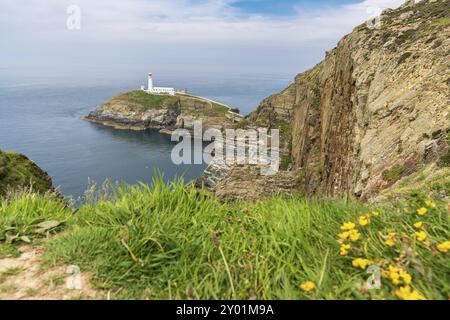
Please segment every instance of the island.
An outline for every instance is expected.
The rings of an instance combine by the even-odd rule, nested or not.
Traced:
[[[135,90],[119,94],[103,104],[96,107],[85,119],[89,121],[118,129],[139,130],[156,129],[165,134],[170,134],[177,129],[185,129],[192,131],[195,120],[203,120],[203,129],[217,128],[221,130],[232,127],[243,119],[243,116],[239,114],[239,110],[209,99],[192,95],[185,93],[178,92],[173,95],[167,94],[150,93],[145,90]]]

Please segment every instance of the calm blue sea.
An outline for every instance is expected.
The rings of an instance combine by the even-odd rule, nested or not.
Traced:
[[[205,165],[187,165],[177,166],[171,163],[170,155],[173,144],[169,137],[152,131],[140,132],[116,130],[87,122],[81,119],[93,108],[117,93],[137,88],[146,82],[147,69],[139,73],[135,70],[125,71],[119,74],[94,69],[90,72],[70,73],[61,72],[52,74],[47,70],[44,76],[35,70],[29,73],[25,70],[4,68],[0,70],[0,150],[24,153],[52,176],[54,183],[64,195],[76,198],[83,195],[88,185],[89,178],[100,184],[107,178],[113,181],[121,181],[132,184],[141,181],[147,183],[151,181],[155,169],[162,171],[167,179],[182,175],[187,181],[197,178],[205,168]],[[188,89],[191,93],[207,97],[239,108],[244,115],[253,111],[261,100],[287,86],[293,78],[293,74],[244,74],[207,72],[201,73],[181,73],[160,70],[155,75],[156,85],[165,85]]]

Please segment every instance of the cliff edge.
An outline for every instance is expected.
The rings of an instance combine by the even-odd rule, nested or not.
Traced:
[[[53,191],[52,181],[49,175],[41,169],[33,162],[23,155],[15,153],[3,152],[0,149],[0,197],[4,196],[11,190],[16,190],[22,188],[30,189],[36,193],[45,193],[49,191]]]
[[[336,196],[350,193],[364,199],[373,197],[403,178],[419,172],[432,165],[445,171],[447,186],[450,179],[448,172],[450,123],[450,2],[446,0],[434,0],[384,11],[381,17],[381,27],[372,29],[365,24],[359,26],[341,40],[335,48],[326,54],[326,58],[312,69],[297,76],[293,84],[281,92],[264,100],[255,112],[248,116],[243,123],[248,126],[279,127],[284,134],[281,141],[284,167],[289,171],[294,179],[301,177],[300,183],[293,184],[298,191],[309,195]],[[242,181],[242,174],[249,169],[235,166],[231,168],[208,168],[202,181],[214,181],[208,174],[220,172],[221,178],[210,187],[224,197],[246,198],[256,177],[250,177],[246,183]],[[239,176],[241,190],[238,195],[227,187],[233,176]],[[272,188],[271,192],[278,192],[277,188]],[[260,184],[263,177],[257,177]]]

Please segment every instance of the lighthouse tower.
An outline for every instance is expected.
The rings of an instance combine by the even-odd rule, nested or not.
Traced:
[[[152,73],[149,73],[148,78],[148,90],[151,91],[153,90],[153,77]]]

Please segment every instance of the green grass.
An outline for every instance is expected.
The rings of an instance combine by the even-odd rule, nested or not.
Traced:
[[[140,90],[136,90],[124,93],[123,93],[116,96],[106,103],[107,106],[113,106],[134,112],[144,112],[150,109],[157,109],[167,107],[175,107],[177,103],[180,103],[182,113],[186,113],[198,116],[220,116],[224,117],[229,110],[226,106],[219,104],[210,102],[201,98],[187,95],[179,95],[175,96],[165,95],[153,95]]]
[[[444,17],[437,19],[431,22],[432,25],[438,27],[445,27],[450,25],[450,17]]]
[[[65,221],[56,231],[64,231],[45,243],[44,267],[73,264],[80,266],[83,272],[92,272],[94,286],[110,293],[113,299],[268,299],[365,299],[378,298],[395,299],[394,292],[399,288],[384,277],[382,290],[367,291],[364,285],[368,276],[365,271],[352,266],[353,259],[365,257],[385,267],[387,263],[403,267],[413,278],[411,286],[429,299],[447,299],[450,291],[450,266],[448,256],[436,250],[437,245],[449,239],[449,223],[445,203],[439,203],[436,209],[430,208],[425,216],[419,217],[415,210],[425,205],[426,196],[410,198],[394,206],[385,204],[370,208],[360,202],[339,200],[331,201],[297,198],[274,198],[259,202],[223,203],[204,192],[199,192],[179,179],[166,186],[160,178],[154,180],[153,187],[145,185],[112,187],[113,195],[81,206],[75,214],[58,201],[41,195],[24,195],[2,203],[0,210],[0,225],[3,233],[14,225],[17,231],[12,234],[28,235],[33,242],[37,222],[50,220]],[[341,225],[376,209],[382,213],[378,216],[372,216],[369,226],[357,226],[362,238],[353,243],[349,256],[340,256],[338,237]],[[415,238],[413,224],[418,221],[424,221],[429,243],[420,242]],[[397,241],[394,247],[388,247],[383,236],[391,231],[397,232]],[[309,293],[303,292],[299,285],[306,281],[313,281],[317,288]],[[0,243],[7,239],[4,235]]]
[[[431,164],[422,168],[416,172],[402,179],[396,183],[390,188],[384,190],[380,193],[380,197],[386,201],[388,199],[394,200],[396,198],[405,198],[417,194],[418,189],[423,194],[430,195],[434,197],[439,197],[442,192],[448,196],[450,193],[450,167],[440,167],[435,164]]]
[[[50,177],[30,160],[24,156],[16,153],[9,153],[0,151],[0,196],[5,195],[9,189],[26,188],[32,188],[35,192],[44,193],[52,189],[52,183]]]
[[[129,92],[123,93],[112,98],[108,103],[113,104],[125,104],[133,110],[136,111],[145,111],[151,109],[156,109],[160,108],[165,105],[173,105],[178,101],[178,97],[167,95],[157,95],[149,94],[143,91],[139,90],[135,90]]]
[[[397,164],[390,169],[383,172],[382,175],[383,180],[390,182],[394,182],[400,179],[400,178],[407,170],[405,166]]]
[[[12,268],[9,268],[1,272],[0,273],[0,284],[4,283],[8,278],[16,275],[20,274],[24,269],[16,267]]]
[[[34,239],[41,238],[60,230],[64,227],[65,220],[70,217],[72,210],[68,208],[64,201],[54,196],[20,192],[15,196],[7,200],[0,200],[0,245],[1,243],[0,252],[4,251],[3,255],[14,254],[14,250],[6,245],[16,243],[30,243]]]

